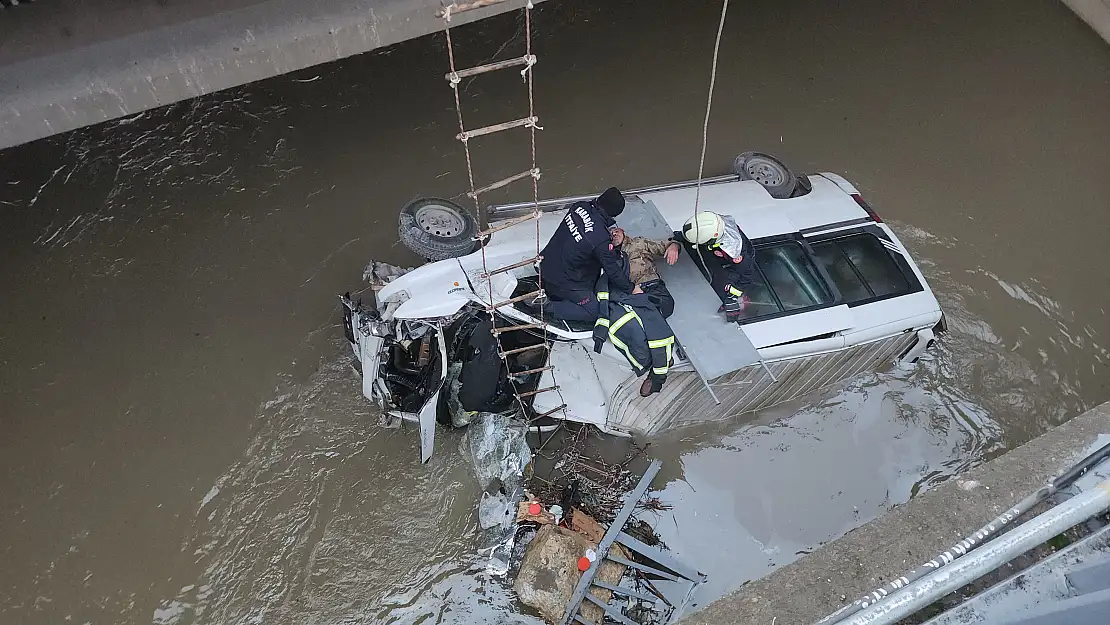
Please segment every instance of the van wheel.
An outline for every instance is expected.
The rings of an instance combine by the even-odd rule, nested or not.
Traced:
[[[812,191],[812,182],[808,176],[804,174],[796,175],[796,185],[790,197],[793,198],[800,197],[806,195]]]
[[[771,196],[776,199],[786,199],[791,197],[795,189],[797,182],[795,175],[783,162],[776,158],[767,154],[756,152],[745,152],[736,157],[733,164],[732,171],[742,180],[754,180],[763,185]]]
[[[398,233],[400,241],[413,252],[431,261],[436,261],[464,256],[478,249],[480,243],[474,239],[478,232],[477,222],[470,213],[457,204],[449,200],[438,198],[420,198],[409,203],[400,212],[398,224]]]

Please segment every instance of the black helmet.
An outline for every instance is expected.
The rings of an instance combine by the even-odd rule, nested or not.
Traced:
[[[625,207],[625,199],[621,192],[615,187],[610,187],[601,194],[596,200],[596,204],[600,210],[610,217],[614,218],[620,215],[623,211]]]

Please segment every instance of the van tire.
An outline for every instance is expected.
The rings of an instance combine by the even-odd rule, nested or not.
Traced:
[[[796,176],[782,161],[768,154],[757,152],[746,152],[739,155],[734,159],[732,170],[741,180],[755,180],[763,185],[772,198],[779,199],[787,199],[791,197],[797,184]]]
[[[812,191],[812,182],[808,176],[804,174],[796,175],[796,185],[790,197],[793,198],[801,197],[808,194]]]
[[[475,239],[478,233],[478,224],[472,215],[462,207],[452,201],[440,198],[419,198],[409,203],[401,210],[398,220],[398,235],[400,240],[406,247],[427,260],[436,261],[465,256],[477,250],[480,244]]]

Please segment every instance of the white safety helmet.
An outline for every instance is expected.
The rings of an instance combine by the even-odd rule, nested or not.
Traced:
[[[724,229],[724,221],[720,215],[712,212],[703,211],[695,213],[693,217],[686,221],[682,229],[683,236],[691,243],[699,245],[704,245],[719,238]]]

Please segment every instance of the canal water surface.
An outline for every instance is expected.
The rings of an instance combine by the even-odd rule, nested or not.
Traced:
[[[417,260],[396,242],[396,211],[415,196],[458,196],[467,185],[440,35],[0,152],[0,620],[6,623],[420,623],[531,622],[502,581],[485,579],[473,552],[476,488],[457,449],[458,434],[441,432],[433,461],[419,466],[414,435],[380,428],[347,362],[336,294],[358,288],[368,259],[410,265]],[[854,182],[920,261],[952,329],[919,365],[860,377],[819,396],[718,427],[685,430],[654,440],[649,453],[665,462],[657,495],[675,507],[652,520],[674,550],[711,576],[696,601],[705,602],[798,557],[931,486],[1107,399],[1110,283],[1110,49],[1058,2],[944,1],[906,5],[869,0],[842,6],[812,1],[733,3],[725,32],[707,152],[707,172],[723,173],[736,153],[751,149],[773,152],[801,171],[836,171]],[[696,174],[717,7],[712,3],[566,0],[538,7],[536,89],[543,196],[690,179]],[[527,108],[519,76],[510,72],[463,83],[472,126],[520,117]],[[517,16],[505,15],[459,30],[461,65],[522,52],[523,32]],[[474,143],[478,178],[493,180],[526,167],[526,143],[506,132]],[[524,199],[526,190],[512,189],[492,200]]]

